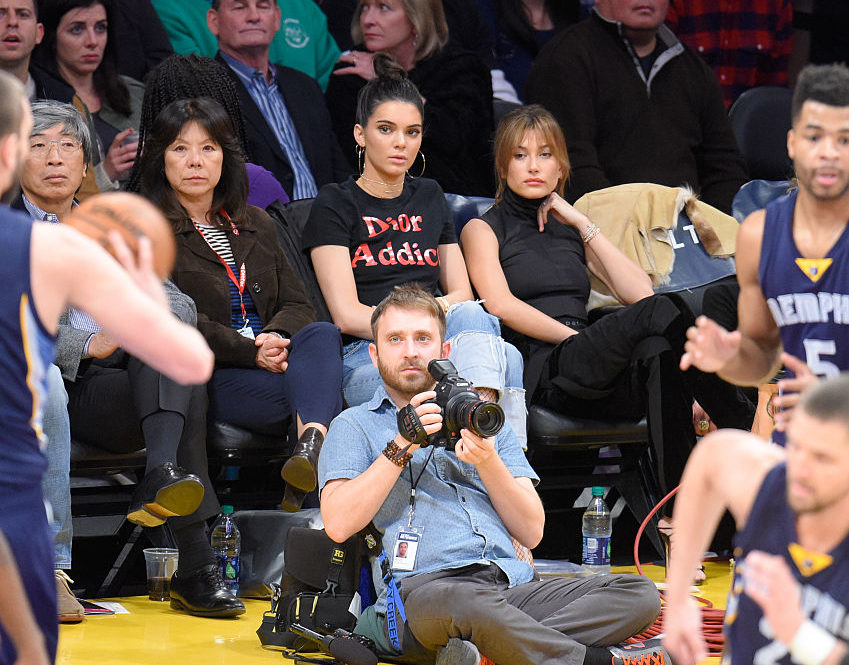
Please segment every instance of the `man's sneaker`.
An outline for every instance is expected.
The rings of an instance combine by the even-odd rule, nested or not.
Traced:
[[[62,569],[55,569],[58,611],[58,621],[61,623],[78,623],[82,621],[84,617],[84,609],[71,590],[69,584],[73,582]]]
[[[457,638],[450,638],[448,642],[445,646],[438,649],[435,665],[495,665],[494,661],[482,655],[473,643]]]
[[[609,648],[612,655],[611,665],[673,665],[673,661],[663,647],[661,637],[655,637],[648,640],[624,644]]]

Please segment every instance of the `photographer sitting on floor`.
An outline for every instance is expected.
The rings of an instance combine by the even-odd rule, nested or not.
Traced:
[[[382,655],[401,656],[404,662],[467,665],[508,662],[512,665],[617,664],[651,656],[658,664],[666,658],[659,645],[642,644],[608,648],[644,629],[659,613],[659,597],[652,582],[629,574],[540,580],[528,564],[518,560],[510,536],[526,547],[535,547],[543,537],[544,511],[533,484],[538,480],[509,425],[487,438],[462,428],[454,449],[450,439],[431,446],[435,433],[443,434],[443,413],[435,398],[433,378],[427,369],[430,360],[448,357],[449,344],[444,341],[445,316],[433,296],[411,284],[396,287],[374,310],[371,319],[373,342],[368,351],[383,380],[371,401],[343,412],[331,424],[319,461],[322,515],[328,536],[341,543],[372,521],[383,536],[384,552],[398,552],[401,541],[409,543],[404,557],[394,556],[390,577],[376,569],[376,581],[387,580],[388,589],[360,618],[356,631],[373,639]],[[399,432],[398,409],[408,425]],[[422,447],[406,438],[423,441],[422,429],[429,436]]]

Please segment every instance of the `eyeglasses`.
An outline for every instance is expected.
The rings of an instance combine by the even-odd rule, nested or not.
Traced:
[[[76,152],[82,148],[82,143],[78,140],[71,138],[63,138],[54,140],[44,140],[40,139],[31,141],[30,146],[30,154],[41,157],[46,156],[50,151],[53,145],[57,146],[58,151],[62,154],[70,155]]]

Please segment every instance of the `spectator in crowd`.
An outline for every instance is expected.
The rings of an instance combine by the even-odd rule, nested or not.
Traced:
[[[504,337],[522,351],[525,361],[525,386],[531,401],[572,416],[642,418],[646,415],[663,493],[676,487],[695,438],[691,418],[694,395],[715,417],[720,426],[749,428],[754,414],[749,402],[737,400],[736,388],[710,375],[681,372],[677,366],[693,317],[687,305],[675,295],[654,295],[649,275],[623,253],[586,217],[559,196],[569,176],[569,160],[562,132],[552,114],[536,105],[513,110],[502,119],[495,137],[495,156],[499,182],[495,206],[463,228],[461,239],[472,283],[488,311],[500,319]],[[599,278],[625,307],[588,325],[587,304],[590,288],[589,273]]]
[[[844,373],[827,379],[804,392],[788,429],[787,449],[767,443],[753,434],[722,430],[706,436],[694,452],[686,468],[676,503],[675,518],[682,526],[671,552],[668,571],[663,643],[677,665],[695,665],[707,657],[701,613],[690,596],[687,570],[700,558],[720,517],[728,510],[737,524],[734,571],[726,611],[725,637],[723,660],[733,665],[749,665],[763,658],[782,665],[793,663],[839,665],[847,660],[847,628],[845,620],[849,606],[849,579],[846,552],[849,541],[849,375]]]
[[[137,142],[130,136],[137,130],[143,93],[143,84],[118,73],[111,0],[58,0],[43,5],[40,17],[44,26],[45,36],[34,52],[35,61],[44,71],[44,97],[74,104],[84,112],[97,140],[93,143],[92,158],[100,191],[117,188],[119,180],[126,179],[135,157]]]
[[[176,590],[171,595],[182,597],[185,609],[206,616],[228,616],[245,612],[241,602],[231,595],[216,574],[215,558],[210,546],[204,521],[220,510],[207,471],[204,386],[181,386],[123,350],[92,318],[75,308],[60,317],[56,361],[66,381],[71,431],[78,440],[119,453],[147,448],[146,473],[133,495],[127,519],[143,526],[160,526],[168,515],[176,515],[169,521],[180,553]],[[18,205],[37,220],[60,222],[70,213],[87,164],[91,141],[87,126],[75,107],[49,99],[33,103],[34,120],[29,152],[21,177],[22,192]],[[172,310],[182,320],[194,324],[194,305],[169,282],[166,289]]]
[[[118,71],[122,74],[139,81],[144,81],[148,73],[160,62],[174,53],[167,34],[150,0],[115,0],[114,17],[116,25],[114,32],[117,48]]]
[[[521,359],[516,349],[501,340],[499,322],[474,301],[454,229],[453,218],[438,183],[426,178],[408,178],[406,173],[416,159],[422,142],[423,102],[420,94],[398,63],[382,52],[374,57],[376,77],[360,90],[354,134],[361,153],[361,174],[341,184],[323,187],[312,207],[302,240],[304,251],[309,252],[324,299],[334,320],[344,335],[344,389],[347,403],[352,406],[369,401],[380,385],[380,375],[368,356],[371,310],[396,285],[415,281],[436,296],[447,314],[448,337],[453,343],[452,357],[461,375],[473,382],[492,402],[499,399],[519,439],[526,442],[524,392],[521,387]]]
[[[281,473],[288,484],[283,506],[286,510],[299,510],[304,493],[315,489],[318,455],[330,421],[341,409],[341,342],[338,329],[330,323],[316,321],[302,284],[290,267],[276,239],[275,223],[263,210],[246,205],[248,187],[243,158],[225,108],[209,99],[179,100],[165,107],[153,123],[141,157],[141,191],[159,206],[174,226],[178,249],[173,278],[178,287],[195,301],[198,311],[198,327],[215,353],[216,369],[208,387],[210,418],[250,429],[284,434],[286,420],[296,421],[298,440]]]
[[[485,17],[494,36],[494,60],[493,69],[501,70],[507,82],[511,84],[519,100],[523,97],[526,79],[538,51],[558,32],[579,20],[580,0],[476,0],[478,6]]]
[[[647,0],[638,4],[627,0],[598,0],[592,16],[554,37],[539,54],[527,79],[526,100],[544,105],[557,119],[569,144],[572,172],[564,197],[572,203],[587,192],[627,182],[650,182],[671,186],[690,185],[709,204],[730,214],[733,196],[746,179],[745,168],[727,117],[716,76],[700,57],[682,44],[664,24],[669,0]]]
[[[184,56],[175,54],[158,65],[147,78],[139,128],[139,153],[155,118],[164,107],[177,100],[206,97],[216,101],[224,107],[231,119],[246,162],[249,184],[248,204],[265,209],[274,201],[289,202],[289,197],[275,177],[267,169],[251,162],[245,125],[236,83],[228,73],[226,66],[214,59],[194,55]],[[129,191],[140,191],[138,155],[127,184]]]
[[[449,31],[449,41],[464,50],[477,52],[486,62],[492,61],[492,38],[486,22],[477,6],[477,0],[443,0],[445,16]],[[351,50],[355,46],[351,30],[351,22],[359,4],[359,0],[314,0],[326,15],[328,20],[328,28],[336,42],[343,51]]]
[[[375,641],[379,653],[405,663],[534,665],[560,663],[571,665],[623,665],[627,663],[665,663],[659,640],[620,647],[613,646],[649,625],[660,611],[657,590],[648,579],[633,575],[600,575],[582,579],[556,578],[540,581],[528,563],[517,559],[512,540],[532,548],[542,539],[545,514],[533,484],[539,480],[529,465],[513,432],[506,426],[494,437],[482,437],[464,428],[454,450],[434,446],[421,448],[406,430],[399,432],[399,410],[428,434],[437,433],[444,426],[439,406],[432,403],[434,381],[425,368],[431,360],[446,357],[450,343],[445,341],[446,323],[441,307],[430,294],[410,284],[394,288],[371,314],[370,357],[380,369],[382,382],[369,403],[345,410],[332,424],[320,462],[322,515],[328,536],[340,543],[372,522],[381,535],[384,552],[395,552],[404,540],[412,542],[403,560],[395,556],[392,567],[377,573],[375,582],[385,600],[366,609],[355,629]]]
[[[31,55],[37,44],[42,41],[44,34],[44,27],[39,21],[35,0],[0,0],[0,62],[0,68],[15,76],[24,84],[28,99],[32,100],[38,97],[43,97],[43,87],[30,70]]]
[[[327,19],[313,0],[277,0],[278,9],[282,14],[282,25],[270,45],[269,61],[295,69],[316,80],[324,91],[340,51],[327,29]],[[206,16],[211,4],[216,10],[218,3],[208,0],[152,0],[153,5],[167,31],[175,52],[184,55],[195,54],[212,58],[219,48],[214,36],[207,27]],[[260,4],[264,10],[271,7],[275,0],[262,0]]]
[[[248,151],[254,161],[269,170],[282,185],[292,199],[314,198],[320,185],[343,180],[351,172],[331,128],[330,118],[320,89],[312,78],[294,69],[270,62],[270,47],[275,36],[281,28],[281,10],[270,0],[215,0],[207,15],[208,28],[218,39],[219,51],[217,57],[225,66],[236,85],[245,121]]]
[[[90,142],[90,137],[76,109],[57,102],[39,101],[34,104],[34,125],[30,140],[30,151],[23,165],[20,177],[22,191],[11,205],[32,215],[36,207],[43,210],[52,209],[54,202],[60,206],[63,214],[68,211],[74,195],[81,185],[85,171],[83,152],[76,149],[78,159],[69,160],[60,141],[65,140],[64,148],[76,147],[77,142]],[[71,511],[70,470],[71,439],[67,392],[59,367],[51,363],[47,372],[47,395],[44,405],[43,429],[48,441],[45,451],[48,466],[41,484],[45,499],[51,507],[55,557],[54,561],[59,621],[63,623],[76,623],[82,621],[85,611],[70,589],[70,579],[64,571],[71,570],[73,527]],[[56,120],[51,110],[60,109],[60,117],[73,112],[74,128],[70,130],[60,123],[44,128]],[[31,212],[24,203],[25,191],[29,193],[30,200],[39,202]],[[44,143],[55,139],[57,144]],[[47,153],[43,155],[45,146],[49,146]],[[42,219],[42,215],[36,214],[35,219]]]
[[[740,94],[755,86],[787,86],[789,61],[793,48],[793,0],[766,0],[756,3],[739,1],[730,4],[721,0],[670,0],[666,23],[682,42],[701,55],[715,72],[722,90],[726,107],[730,107]]]
[[[356,163],[356,148],[351,136],[351,127],[355,124],[356,98],[363,86],[375,77],[373,59],[375,52],[388,52],[400,63],[425,100],[422,151],[426,159],[417,160],[414,175],[421,171],[438,182],[445,192],[472,195],[491,195],[493,189],[490,169],[489,146],[493,120],[491,79],[488,65],[474,53],[458,50],[448,43],[448,30],[441,2],[437,0],[361,0],[352,22],[352,34],[358,49],[343,55],[328,87],[326,96],[333,120],[334,128],[352,165]]]

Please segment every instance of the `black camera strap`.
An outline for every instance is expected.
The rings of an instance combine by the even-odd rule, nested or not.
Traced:
[[[410,494],[410,501],[408,523],[407,527],[411,527],[414,516],[415,508],[415,496],[417,486],[428,464],[433,456],[435,448],[431,448],[430,452],[415,480],[413,478],[412,460],[409,464],[408,467],[410,474],[411,489]]]

